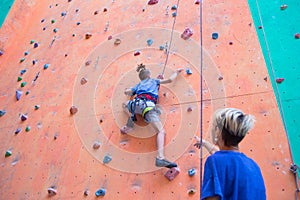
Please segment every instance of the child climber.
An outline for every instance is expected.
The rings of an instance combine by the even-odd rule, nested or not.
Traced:
[[[171,83],[183,69],[179,69],[167,79],[162,80],[156,79],[151,78],[151,73],[149,69],[146,69],[145,65],[141,64],[137,66],[137,72],[139,73],[140,83],[139,83],[133,87],[126,89],[124,93],[129,96],[135,96],[135,98],[126,102],[124,106],[131,116],[129,117],[126,125],[120,129],[122,134],[126,134],[132,131],[134,123],[136,119],[135,115],[138,114],[142,116],[147,123],[150,123],[155,130],[157,134],[157,147],[158,153],[155,164],[158,167],[166,167],[168,168],[177,167],[176,163],[168,161],[164,156],[164,149],[165,131],[161,122],[160,117],[160,111],[156,108],[156,104],[158,100],[158,93],[160,84]]]

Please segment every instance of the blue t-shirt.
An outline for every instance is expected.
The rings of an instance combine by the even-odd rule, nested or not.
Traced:
[[[150,78],[148,79],[142,80],[141,82],[131,89],[133,93],[134,94],[138,95],[143,94],[148,94],[157,99],[158,97],[158,92],[160,83],[160,79],[154,79]]]
[[[201,200],[206,199],[204,198],[215,196],[219,196],[221,200],[266,200],[266,191],[263,178],[259,167],[253,160],[249,158],[244,154],[239,152],[229,151],[218,151],[206,159],[204,171],[204,176],[202,188]]]

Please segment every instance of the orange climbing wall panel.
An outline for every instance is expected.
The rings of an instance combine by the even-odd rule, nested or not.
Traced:
[[[137,64],[144,63],[151,69],[154,76],[162,72],[166,58],[165,51],[158,48],[171,41],[173,20],[171,7],[178,1],[165,0],[150,6],[144,1],[100,1],[56,0],[34,1],[24,0],[15,2],[0,31],[0,48],[3,52],[0,61],[1,84],[0,89],[0,110],[6,110],[6,114],[0,118],[0,149],[3,155],[0,159],[0,199],[43,199],[48,198],[47,188],[52,187],[58,192],[52,199],[94,199],[96,191],[100,188],[106,188],[105,199],[200,199],[200,150],[193,148],[194,136],[200,133],[200,39],[200,6],[191,1],[180,1],[176,18],[168,62],[164,72],[166,77],[180,67],[193,70],[192,76],[182,73],[175,82],[160,88],[160,107],[162,111],[162,119],[166,132],[166,157],[178,163],[181,172],[173,181],[169,181],[164,175],[168,169],[154,167],[154,160],[156,153],[156,140],[152,128],[139,121],[130,135],[120,135],[119,129],[126,121],[127,116],[122,110],[121,103],[127,100],[123,93],[124,89],[138,82],[135,70]],[[256,126],[241,144],[241,150],[255,160],[261,167],[267,189],[268,199],[294,199],[294,176],[289,171],[291,159],[287,140],[271,85],[268,81],[268,75],[247,3],[242,1],[228,2],[216,0],[203,2],[203,100],[203,137],[210,140],[209,132],[211,115],[215,109],[226,106],[236,107],[254,115],[257,120]],[[187,26],[193,29],[194,34],[189,40],[183,40],[180,36]],[[72,105],[77,106],[78,112],[72,116],[69,111]],[[16,89],[24,92],[18,102],[15,95]],[[196,169],[196,175],[190,178],[187,171],[192,168]],[[27,114],[28,119],[22,123],[20,119],[20,114]],[[214,41],[211,37],[212,32],[217,32],[220,37]],[[112,160],[108,163],[102,163],[105,156],[110,156]],[[3,157],[7,149],[13,153],[10,157]],[[92,149],[95,142],[100,142],[100,149]],[[31,39],[38,43],[38,47],[34,49]],[[121,44],[114,45],[115,39],[121,39]],[[23,129],[19,134],[13,134],[17,128]],[[204,162],[209,153],[203,150]],[[154,42],[151,46],[147,45],[149,38]],[[26,73],[20,75],[21,69],[27,69]],[[88,81],[84,84],[80,83],[83,77]],[[86,40],[86,33],[92,34],[90,38]],[[50,65],[48,69],[43,69],[45,63]],[[140,56],[133,56],[136,51],[140,52]],[[24,88],[19,85],[23,82],[27,82]],[[191,189],[195,190],[195,194],[188,194]],[[18,75],[22,77],[22,81],[17,82]],[[88,196],[84,197],[84,191],[89,191]],[[39,110],[34,109],[35,105],[40,105]],[[24,131],[30,125],[30,132]]]

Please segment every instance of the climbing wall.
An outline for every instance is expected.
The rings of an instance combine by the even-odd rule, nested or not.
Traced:
[[[0,30],[0,71],[1,75],[0,98],[0,136],[1,146],[0,195],[2,199],[92,199],[101,196],[105,199],[200,199],[200,171],[208,153],[203,149],[203,159],[200,159],[200,151],[193,146],[195,142],[194,136],[199,135],[202,129],[204,139],[211,140],[209,132],[212,114],[216,109],[227,106],[240,108],[246,112],[255,115],[257,121],[255,129],[248,135],[241,145],[241,150],[260,165],[265,181],[268,199],[294,199],[295,183],[293,175],[288,171],[292,161],[286,136],[275,97],[247,2],[239,1],[234,3],[217,0],[201,4],[193,1],[160,0],[151,5],[148,1],[88,0],[83,1],[73,0],[42,1],[26,0],[15,1]],[[127,117],[122,108],[122,103],[128,99],[122,91],[138,82],[136,67],[139,63],[145,63],[155,77],[163,72],[166,78],[179,68],[185,69],[173,83],[161,86],[159,107],[162,111],[161,118],[166,131],[165,153],[167,158],[178,163],[179,168],[168,172],[168,169],[155,167],[156,141],[154,130],[140,119],[137,123],[133,132],[127,135],[121,135],[119,129],[126,123]],[[186,38],[181,36],[185,30],[193,32]],[[202,89],[200,82],[203,77]]]

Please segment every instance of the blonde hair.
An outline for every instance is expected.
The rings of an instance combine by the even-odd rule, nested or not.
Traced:
[[[223,109],[217,110],[214,115],[214,119],[218,127],[222,132],[226,132],[233,136],[239,137],[242,138],[254,127],[255,120],[254,116],[248,114],[244,114],[241,110],[234,108],[225,108]]]
[[[142,63],[140,64],[139,64],[136,71],[140,74],[139,75],[140,80],[144,80],[150,77],[150,70],[146,69],[146,66]]]

